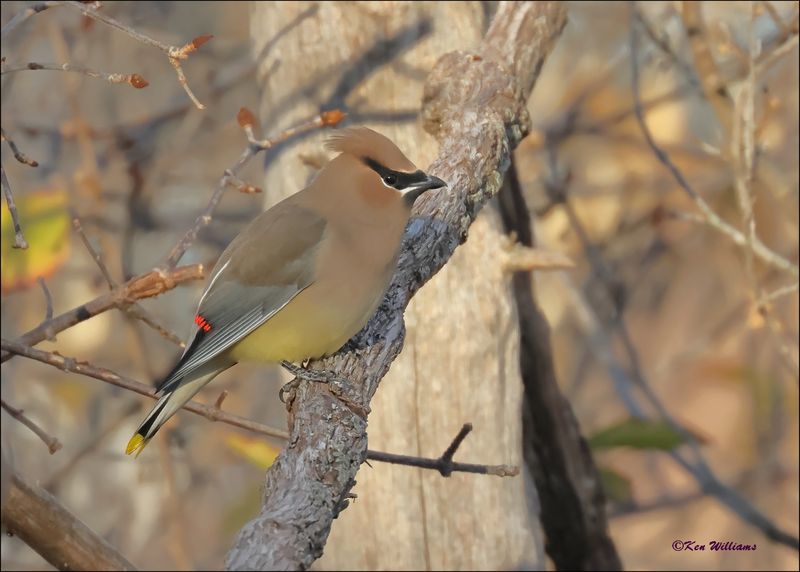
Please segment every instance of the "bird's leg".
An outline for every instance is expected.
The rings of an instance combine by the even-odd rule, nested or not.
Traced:
[[[323,383],[329,383],[331,376],[330,372],[308,370],[307,366],[310,360],[304,360],[302,365],[298,366],[285,360],[281,362],[282,367],[295,377],[283,386],[282,386],[279,392],[279,398],[283,404],[290,404],[293,401],[296,390],[301,380],[305,380]],[[288,403],[286,398],[288,395]]]
[[[310,360],[306,360],[302,366],[298,366],[287,361],[282,361],[281,364],[288,372],[295,376],[294,379],[285,384],[279,391],[279,397],[282,403],[287,404],[287,408],[289,408],[294,398],[296,390],[301,380],[304,380],[327,384],[332,395],[335,396],[356,414],[365,419],[369,412],[369,408],[365,409],[346,395],[345,388],[347,387],[346,380],[336,376],[332,371],[312,370],[306,368]]]
[[[327,383],[335,378],[332,372],[317,370],[311,370],[306,368],[310,360],[305,360],[300,367],[285,360],[280,363],[288,372],[298,378],[323,383]]]

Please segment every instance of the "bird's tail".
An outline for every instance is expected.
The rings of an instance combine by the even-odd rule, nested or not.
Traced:
[[[129,441],[126,450],[127,455],[135,453],[137,457],[156,433],[167,420],[187,402],[204,386],[220,373],[230,366],[226,366],[202,373],[198,376],[191,373],[163,393],[151,411],[140,425],[133,437]]]

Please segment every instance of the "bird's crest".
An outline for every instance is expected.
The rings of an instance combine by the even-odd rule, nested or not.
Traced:
[[[326,148],[333,151],[352,155],[361,160],[370,159],[376,161],[382,165],[399,171],[412,172],[417,169],[390,139],[375,131],[366,127],[349,127],[336,131],[326,142]]]

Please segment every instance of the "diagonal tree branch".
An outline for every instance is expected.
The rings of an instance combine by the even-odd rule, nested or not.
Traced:
[[[133,566],[107,542],[74,516],[49,493],[37,486],[23,480],[17,474],[13,474],[8,498],[2,508],[2,520],[9,532],[18,536],[46,560],[59,570],[136,570]]]
[[[58,439],[51,436],[40,427],[33,421],[25,415],[23,410],[14,408],[0,398],[0,405],[8,414],[31,430],[41,441],[47,445],[51,455],[55,453],[63,447]]]
[[[394,280],[380,309],[363,331],[351,342],[351,347],[328,359],[311,363],[312,368],[334,372],[336,378],[350,381],[340,386],[301,382],[289,410],[290,438],[288,444],[267,474],[263,507],[259,515],[241,530],[226,561],[227,569],[306,569],[321,555],[333,520],[345,506],[358,469],[366,456],[366,411],[379,383],[402,348],[404,336],[403,312],[414,293],[445,264],[459,244],[463,243],[480,208],[498,192],[513,149],[530,128],[526,102],[545,59],[566,21],[564,5],[555,2],[502,2],[489,30],[475,53],[454,52],[443,56],[430,74],[424,91],[423,114],[427,130],[440,141],[440,155],[427,171],[446,180],[450,187],[427,195],[416,208],[417,217],[409,225]]]

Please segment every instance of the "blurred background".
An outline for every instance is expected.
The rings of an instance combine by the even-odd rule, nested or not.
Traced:
[[[535,128],[516,151],[515,160],[540,248],[567,255],[575,267],[534,273],[536,296],[551,326],[557,377],[593,450],[607,493],[611,533],[626,569],[798,569],[798,550],[772,542],[711,493],[710,479],[682,468],[669,451],[695,448],[668,423],[642,420],[670,417],[689,430],[715,480],[729,486],[783,530],[798,535],[798,2],[709,2],[702,5],[702,28],[691,5],[661,1],[639,5],[635,22],[626,3],[569,3],[568,23],[537,83],[529,107]],[[121,2],[104,5],[103,12],[150,36],[177,46],[205,33],[215,36],[182,64],[189,84],[206,109],[196,110],[161,52],[64,6],[28,18],[3,38],[2,128],[39,167],[20,164],[4,143],[2,158],[30,249],[16,251],[10,215],[2,207],[2,337],[15,339],[45,319],[47,304],[39,279],[43,277],[56,315],[103,294],[109,286],[71,224],[73,211],[117,283],[155,267],[204,208],[223,171],[235,162],[247,142],[235,118],[240,107],[259,110],[259,78],[251,41],[252,6],[247,3]],[[82,520],[141,568],[212,569],[220,567],[238,529],[258,512],[264,472],[282,445],[185,412],[177,415],[136,463],[123,454],[125,444],[152,401],[104,383],[18,357],[2,365],[2,396],[64,445],[54,456],[24,425],[2,413],[3,458],[15,471],[50,491]],[[181,348],[130,314],[112,309],[37,345],[151,383],[167,372]],[[211,405],[226,388],[225,410],[271,425],[285,428],[285,411],[276,394],[287,378],[279,369],[241,365],[197,396]],[[228,190],[209,225],[180,262],[212,264],[225,245],[264,205],[263,196]],[[141,304],[158,324],[184,339],[204,282],[195,280]],[[724,224],[711,225],[646,143],[634,112],[630,27],[638,29],[635,55],[642,112],[657,143]],[[31,62],[68,62],[109,73],[140,74],[150,85],[143,89],[58,70],[6,71]],[[18,539],[2,537],[2,569],[42,569],[50,566]],[[758,545],[753,552],[678,553],[670,547],[675,539],[731,541]],[[358,93],[337,103],[355,121],[379,128],[390,122],[419,122],[412,110],[389,117],[359,113]],[[724,228],[748,229],[751,221],[764,248],[790,262],[790,268],[765,263],[744,240],[738,246]],[[281,152],[313,173],[327,152],[301,153],[290,146]],[[260,158],[249,164],[240,178],[261,187],[264,163]],[[421,85],[429,68],[402,66],[394,71]],[[2,2],[3,26],[31,3]],[[462,9],[481,12],[488,26],[491,3],[464,3]],[[752,218],[743,214],[742,189],[752,198]],[[379,480],[384,466],[362,467]],[[432,19],[432,34],[449,23]],[[374,568],[391,569],[393,562],[376,562]]]

